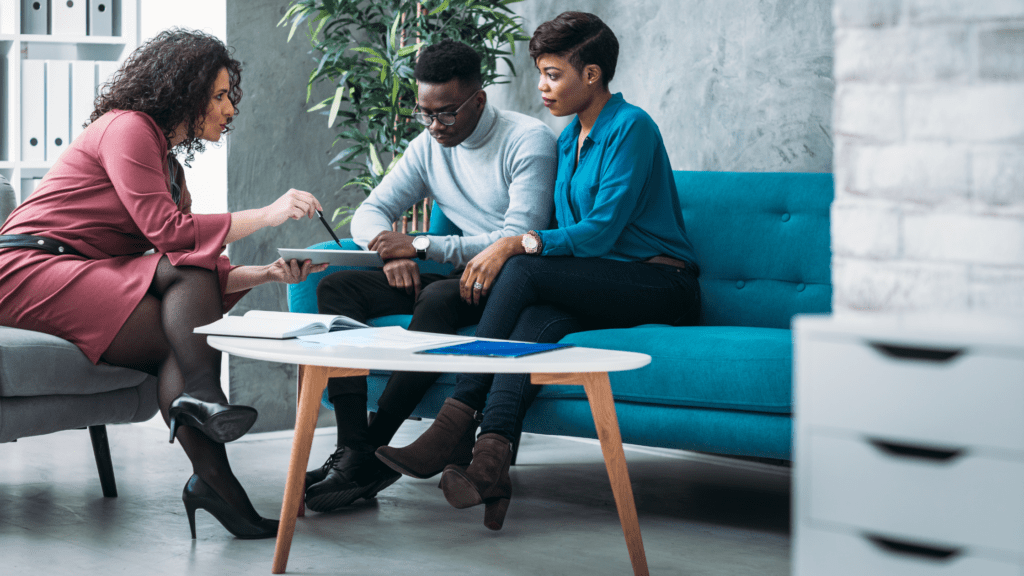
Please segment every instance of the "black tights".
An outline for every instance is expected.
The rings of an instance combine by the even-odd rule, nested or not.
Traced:
[[[132,313],[101,358],[105,362],[146,372],[158,378],[158,403],[165,422],[169,421],[168,410],[172,401],[184,392],[202,400],[222,403],[227,401],[220,387],[221,352],[209,346],[204,335],[193,334],[193,328],[213,322],[222,317],[219,282],[216,271],[186,266],[174,267],[165,255],[160,261],[148,292]],[[259,517],[241,485],[231,471],[224,445],[213,441],[193,427],[180,426],[175,436],[192,463],[194,472],[236,509],[255,519]]]

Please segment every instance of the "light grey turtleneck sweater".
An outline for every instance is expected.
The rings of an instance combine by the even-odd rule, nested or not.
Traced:
[[[416,202],[431,195],[446,216],[463,232],[463,236],[430,236],[431,243],[426,255],[429,259],[462,267],[477,254],[501,237],[520,235],[530,230],[547,228],[552,221],[554,184],[556,173],[556,140],[552,131],[539,120],[514,112],[500,111],[487,103],[473,133],[458,146],[446,148],[437,143],[426,129],[411,142],[404,155],[355,212],[350,228],[354,241],[363,248],[380,232],[391,229],[391,224]]]

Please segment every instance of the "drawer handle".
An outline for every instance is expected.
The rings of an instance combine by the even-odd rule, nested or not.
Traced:
[[[961,553],[961,549],[957,548],[948,548],[936,547],[896,540],[876,535],[865,534],[865,537],[878,547],[888,552],[905,555],[922,557],[934,560],[940,560],[949,561]]]
[[[870,345],[883,354],[893,358],[918,360],[936,362],[946,362],[963,353],[964,349],[953,349],[923,348],[871,342]]]
[[[937,461],[949,461],[962,455],[964,451],[961,449],[950,449],[928,448],[912,445],[896,443],[877,439],[869,439],[869,442],[878,449],[889,454],[902,457],[909,457]]]

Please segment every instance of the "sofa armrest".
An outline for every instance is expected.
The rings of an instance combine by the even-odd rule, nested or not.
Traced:
[[[326,270],[309,275],[306,280],[300,283],[287,285],[288,308],[290,312],[311,313],[318,313],[316,289],[319,283],[323,278],[335,272],[348,269],[353,270],[371,270],[375,268],[342,266],[329,266]],[[452,268],[451,264],[428,261],[417,261],[421,273],[448,274]],[[356,250],[360,249],[352,239],[343,239],[341,248],[333,241],[324,242],[307,247],[311,249],[333,249]]]

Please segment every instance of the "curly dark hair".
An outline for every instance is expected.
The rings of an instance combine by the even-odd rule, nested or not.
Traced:
[[[538,26],[529,43],[530,56],[535,62],[542,54],[551,54],[566,58],[580,74],[587,65],[594,64],[601,68],[603,85],[606,89],[614,76],[619,49],[617,38],[608,26],[594,14],[568,11]]]
[[[217,38],[199,31],[174,28],[162,32],[136,49],[113,76],[102,86],[95,101],[95,109],[89,118],[92,123],[110,110],[126,110],[142,112],[150,116],[162,130],[170,145],[170,137],[177,127],[184,125],[187,131],[185,140],[173,149],[176,153],[184,153],[186,166],[193,158],[195,153],[204,151],[205,146],[199,137],[212,94],[215,81],[221,70],[226,69],[230,78],[230,88],[227,95],[238,114],[237,106],[242,96],[241,83],[242,63],[231,57],[232,50]]]
[[[482,85],[481,57],[475,50],[466,44],[448,39],[444,39],[440,42],[427,47],[422,50],[418,57],[414,72],[415,80],[435,84],[445,83],[455,78],[467,85],[478,86]]]

